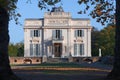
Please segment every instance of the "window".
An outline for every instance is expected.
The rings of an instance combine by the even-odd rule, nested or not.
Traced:
[[[83,37],[84,35],[84,30],[75,30],[75,37]]]
[[[62,30],[53,30],[53,34],[52,35],[54,39],[62,39]]]
[[[30,44],[30,56],[40,56],[40,44]]]
[[[80,44],[79,46],[80,50],[80,55],[84,55],[84,44]]]
[[[56,30],[56,36],[54,37],[59,38],[60,38],[60,30]]]
[[[84,44],[74,44],[74,55],[77,56],[84,55]]]
[[[31,30],[30,35],[32,37],[40,37],[40,30]]]

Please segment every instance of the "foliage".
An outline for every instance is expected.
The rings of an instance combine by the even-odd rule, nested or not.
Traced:
[[[19,57],[23,57],[24,55],[24,44],[22,43],[18,43],[17,45],[16,43],[17,51],[17,56]]]
[[[0,0],[0,8],[4,8],[8,11],[9,15],[9,19],[11,20],[14,19],[16,23],[16,24],[20,24],[19,20],[18,22],[19,17],[21,17],[20,13],[17,12],[17,4],[18,0]],[[54,5],[62,0],[38,0],[38,6],[40,9],[44,9],[48,8],[48,5]],[[26,0],[26,2],[31,2],[31,0]]]
[[[17,49],[15,45],[13,44],[9,44],[8,49],[9,56],[13,57],[14,55],[14,57],[17,56]]]
[[[16,11],[17,7],[17,4],[18,0],[0,0],[0,8],[4,8],[8,11],[9,15],[9,20],[14,19],[16,23],[16,24],[20,24],[18,20],[19,16],[20,17],[22,16]]]
[[[38,7],[41,9],[48,9],[48,5],[52,5],[51,6],[56,4],[57,3],[61,1],[62,0],[40,0],[38,3]]]
[[[109,24],[109,25],[102,30],[101,29],[100,36],[100,40],[99,45],[100,43],[100,47],[102,50],[102,54],[105,55],[113,55],[114,53],[115,37],[115,25],[113,25]]]
[[[13,43],[9,44],[8,50],[9,56],[14,57],[19,57],[24,56],[24,44],[23,43],[11,44]]]
[[[96,30],[98,29],[93,29],[92,34],[92,55],[94,56],[98,56],[99,52],[100,51],[98,51],[100,47],[102,51],[102,54],[103,56],[108,55],[113,55],[114,53],[115,39],[115,25],[111,24],[107,24],[109,25],[100,31]]]
[[[96,18],[96,21],[102,23],[100,24],[104,25],[106,21],[108,23],[114,22],[115,7],[115,0],[78,0],[78,2],[80,5],[84,4],[85,5],[85,9],[81,8],[83,9],[78,12],[79,14],[86,13],[86,11],[92,9],[89,14],[92,18]]]
[[[98,56],[99,44],[99,40],[100,32],[101,31],[97,30],[94,26],[91,33],[92,34],[91,37],[92,41],[91,39],[92,52],[92,56]]]

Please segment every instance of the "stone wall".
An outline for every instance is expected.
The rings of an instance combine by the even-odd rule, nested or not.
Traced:
[[[10,64],[40,64],[45,62],[49,62],[47,63],[51,62],[55,63],[53,62],[57,63],[55,62],[61,62],[62,63],[63,62],[67,62],[68,60],[68,64],[70,62],[76,62],[80,63],[87,62],[94,62],[99,61],[100,57],[69,57],[68,59],[66,58],[54,58],[40,57],[10,57],[9,60],[10,60]]]
[[[40,64],[42,62],[42,58],[40,57],[9,57],[10,63],[11,64]]]
[[[72,61],[73,60],[72,62],[79,62],[79,63],[86,62],[95,62],[99,60],[101,58],[99,57],[72,57]]]

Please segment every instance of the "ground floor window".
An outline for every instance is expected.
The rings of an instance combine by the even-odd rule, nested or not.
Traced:
[[[79,56],[84,55],[84,44],[74,44],[74,54],[75,56]]]
[[[30,44],[30,56],[40,56],[40,50],[41,52],[40,48],[40,44]]]

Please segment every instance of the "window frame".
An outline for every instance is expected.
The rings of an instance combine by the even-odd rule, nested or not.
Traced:
[[[82,29],[77,29],[79,30],[75,30],[75,37],[84,37],[84,30]]]
[[[30,36],[33,37],[40,37],[40,30],[34,29],[36,30],[31,30],[30,32]]]
[[[75,43],[74,46],[74,56],[83,56],[85,54],[84,51],[84,44],[82,43]]]

